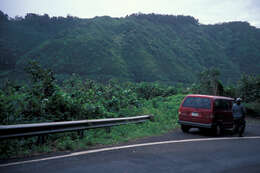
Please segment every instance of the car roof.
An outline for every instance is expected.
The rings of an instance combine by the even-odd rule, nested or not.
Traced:
[[[196,94],[190,94],[185,97],[198,97],[205,98],[218,99],[233,100],[235,99],[233,98],[221,96],[206,95]]]

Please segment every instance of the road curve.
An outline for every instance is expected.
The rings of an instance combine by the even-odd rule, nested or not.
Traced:
[[[27,172],[48,173],[53,172],[57,173],[62,172],[68,173],[73,172],[92,172],[96,173],[103,172],[147,172],[152,173],[159,172],[246,172],[260,172],[260,124],[248,124],[245,137],[240,138],[227,134],[218,138],[214,138],[206,134],[202,134],[195,129],[191,133],[185,134],[178,130],[168,134],[157,137],[143,139],[134,143],[129,143],[128,145],[111,147],[92,150],[73,153],[58,156],[54,156],[43,158],[39,158],[32,160],[19,161],[11,163],[0,163],[0,173],[13,172],[17,173],[22,172]]]

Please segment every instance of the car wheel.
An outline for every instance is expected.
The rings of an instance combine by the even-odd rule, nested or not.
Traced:
[[[204,133],[208,130],[206,128],[199,128],[200,132]]]
[[[181,125],[181,128],[184,133],[188,133],[190,128],[190,127],[185,125]]]

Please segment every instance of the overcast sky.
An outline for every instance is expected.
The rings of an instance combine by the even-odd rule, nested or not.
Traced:
[[[142,13],[170,14],[175,15],[189,15],[199,19],[199,22],[203,24],[212,24],[233,21],[247,21],[252,25],[260,28],[260,0],[0,0],[0,10],[12,17],[19,16],[23,16],[27,13],[46,14],[50,16],[65,16],[69,15],[76,16],[80,18],[91,18],[97,16],[103,16],[105,15],[113,17],[124,17],[129,14],[141,12]]]

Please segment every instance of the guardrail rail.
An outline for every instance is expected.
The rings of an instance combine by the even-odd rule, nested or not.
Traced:
[[[0,125],[0,138],[1,140],[6,139],[8,139],[20,137],[24,137],[37,136],[42,137],[49,134],[68,132],[74,131],[78,131],[78,133],[82,138],[84,135],[84,130],[99,128],[106,128],[110,131],[110,127],[132,123],[139,123],[144,122],[148,120],[152,120],[153,122],[153,116],[151,115],[142,115],[144,116],[140,116],[121,118],[114,118],[104,119],[88,120],[70,121],[58,122],[38,123],[28,124],[6,125]]]

